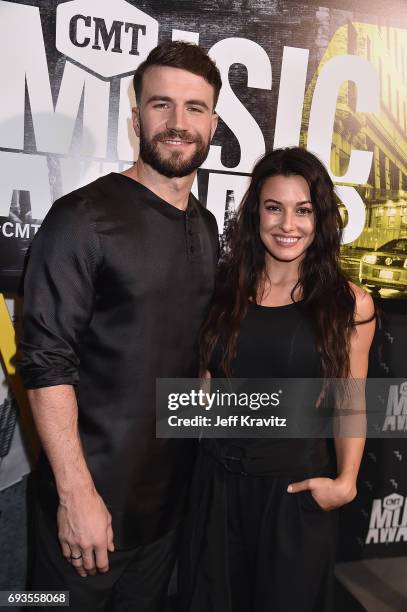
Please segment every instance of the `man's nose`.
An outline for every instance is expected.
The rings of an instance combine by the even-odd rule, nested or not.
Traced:
[[[183,130],[187,129],[187,120],[184,109],[182,107],[174,106],[167,117],[166,125],[168,129]]]

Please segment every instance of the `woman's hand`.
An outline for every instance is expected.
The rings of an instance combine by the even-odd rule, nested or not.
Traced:
[[[298,493],[304,491],[309,490],[314,499],[323,510],[328,511],[338,508],[352,501],[356,496],[357,491],[355,480],[340,476],[335,479],[320,477],[307,479],[303,481],[290,484],[287,489],[288,493]]]

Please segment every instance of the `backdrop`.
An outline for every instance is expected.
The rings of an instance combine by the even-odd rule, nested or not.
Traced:
[[[405,308],[407,291],[407,19],[405,4],[392,0],[382,4],[358,0],[317,3],[285,0],[181,1],[89,0],[47,1],[0,1],[0,290],[8,296],[7,308],[0,299],[0,346],[7,383],[2,384],[0,412],[0,488],[16,483],[29,468],[16,417],[18,402],[27,444],[33,441],[23,395],[13,368],[14,334],[9,315],[20,310],[15,298],[27,249],[54,199],[111,171],[121,171],[138,158],[138,141],[131,128],[130,111],[135,102],[131,84],[133,71],[157,43],[165,39],[183,39],[201,44],[217,62],[224,82],[217,108],[221,120],[207,159],[194,184],[194,193],[217,217],[220,234],[245,191],[253,164],[267,149],[300,144],[317,154],[326,164],[335,183],[340,209],[346,224],[341,264],[354,281],[362,283],[373,293],[382,311],[382,323],[375,340],[369,375],[407,377],[405,347],[407,336]],[[343,512],[342,558],[407,554],[407,439],[369,441],[359,481],[360,498]],[[402,392],[396,408],[401,414],[394,427],[402,436],[407,428],[407,398]]]

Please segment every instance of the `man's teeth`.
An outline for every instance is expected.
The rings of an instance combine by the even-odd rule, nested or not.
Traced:
[[[276,241],[282,244],[288,245],[289,244],[294,244],[298,242],[299,238],[289,237],[285,237],[275,236]]]
[[[164,142],[168,144],[179,145],[184,144],[188,144],[188,142],[187,141],[179,140],[165,140]]]

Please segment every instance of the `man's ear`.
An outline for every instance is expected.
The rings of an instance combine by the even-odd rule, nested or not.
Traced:
[[[132,121],[134,130],[138,138],[140,135],[140,116],[139,109],[137,106],[132,108]]]
[[[211,122],[211,141],[217,128],[219,117],[218,115],[214,110],[212,115]]]

